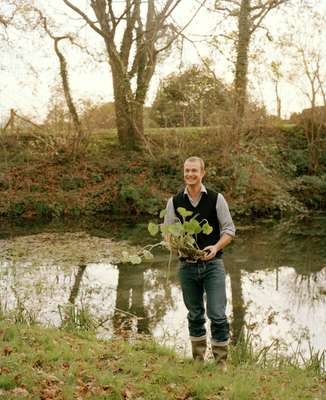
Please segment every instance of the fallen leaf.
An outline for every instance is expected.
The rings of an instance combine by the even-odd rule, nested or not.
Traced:
[[[126,399],[128,399],[126,400],[132,399],[132,392],[127,388],[125,388],[122,392],[122,396]]]
[[[58,383],[59,381],[59,379],[54,375],[48,375],[47,378],[47,382],[48,384],[53,383]]]
[[[12,393],[14,396],[25,397],[29,395],[29,393],[26,389],[22,388],[16,388],[12,390]]]
[[[3,351],[3,352],[5,356],[9,356],[13,351],[13,348],[9,346],[8,346],[4,348]]]

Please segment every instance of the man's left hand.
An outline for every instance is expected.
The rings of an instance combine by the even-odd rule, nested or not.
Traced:
[[[203,249],[205,251],[205,255],[201,258],[202,260],[207,261],[214,258],[216,256],[217,250],[216,246],[212,245],[208,246]]]

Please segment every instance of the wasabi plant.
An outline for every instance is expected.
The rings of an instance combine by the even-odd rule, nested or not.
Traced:
[[[153,259],[152,251],[155,247],[159,247],[167,248],[171,253],[175,252],[178,256],[195,260],[199,259],[205,255],[204,250],[199,249],[196,241],[198,233],[203,233],[209,235],[213,230],[207,220],[197,221],[198,214],[194,215],[192,211],[189,211],[180,206],[177,210],[183,219],[177,219],[173,224],[157,224],[149,221],[148,230],[151,235],[156,236],[159,232],[164,239],[152,245],[147,245],[139,252],[137,254],[131,255],[126,251],[122,252],[122,258],[120,262],[128,262],[134,264],[138,264],[145,260]],[[160,214],[160,218],[163,218],[165,214],[165,210],[162,210]]]

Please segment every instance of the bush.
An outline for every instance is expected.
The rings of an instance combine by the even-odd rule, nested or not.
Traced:
[[[143,214],[147,214],[154,215],[158,214],[162,206],[162,200],[161,202],[159,194],[155,194],[151,188],[146,184],[135,181],[136,180],[129,176],[124,176],[119,180],[118,187],[117,211],[121,211],[129,213],[136,215]]]
[[[66,191],[75,190],[81,188],[85,186],[85,179],[79,176],[70,176],[66,175],[61,178],[61,180],[60,185],[62,189]]]
[[[325,209],[326,205],[326,175],[318,176],[310,176],[306,175],[296,179],[291,183],[291,187],[290,191],[295,195],[297,199],[310,208],[319,209]]]

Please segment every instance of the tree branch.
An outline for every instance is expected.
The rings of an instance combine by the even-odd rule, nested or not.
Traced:
[[[0,15],[0,24],[4,25],[6,28],[8,24],[6,19]]]
[[[156,51],[157,54],[165,50],[170,47],[177,37],[181,35],[184,31],[192,22],[199,12],[200,10],[206,2],[206,0],[203,0],[200,5],[191,18],[183,27],[180,31],[177,32],[176,36],[172,39],[164,46]]]
[[[63,0],[64,3],[69,7],[83,18],[88,24],[91,28],[103,37],[105,38],[105,35],[103,31],[97,27],[95,23],[83,12],[77,7],[74,5],[68,0]]]
[[[131,2],[127,0],[126,8],[123,15],[126,15],[126,27],[123,36],[120,49],[121,59],[127,69],[130,51],[132,45],[133,37],[133,30],[135,26],[137,15],[140,11],[140,1],[138,0]],[[131,14],[131,9],[134,4],[133,10]]]
[[[268,13],[273,9],[289,1],[290,0],[267,0],[265,4],[261,3],[261,5],[253,7],[250,8],[250,13],[251,11],[260,9],[260,11],[256,14],[252,15],[250,19],[251,21],[252,27],[250,31],[250,35],[251,34],[259,27],[260,27],[261,23]],[[258,20],[255,24],[254,21],[258,19]]]

